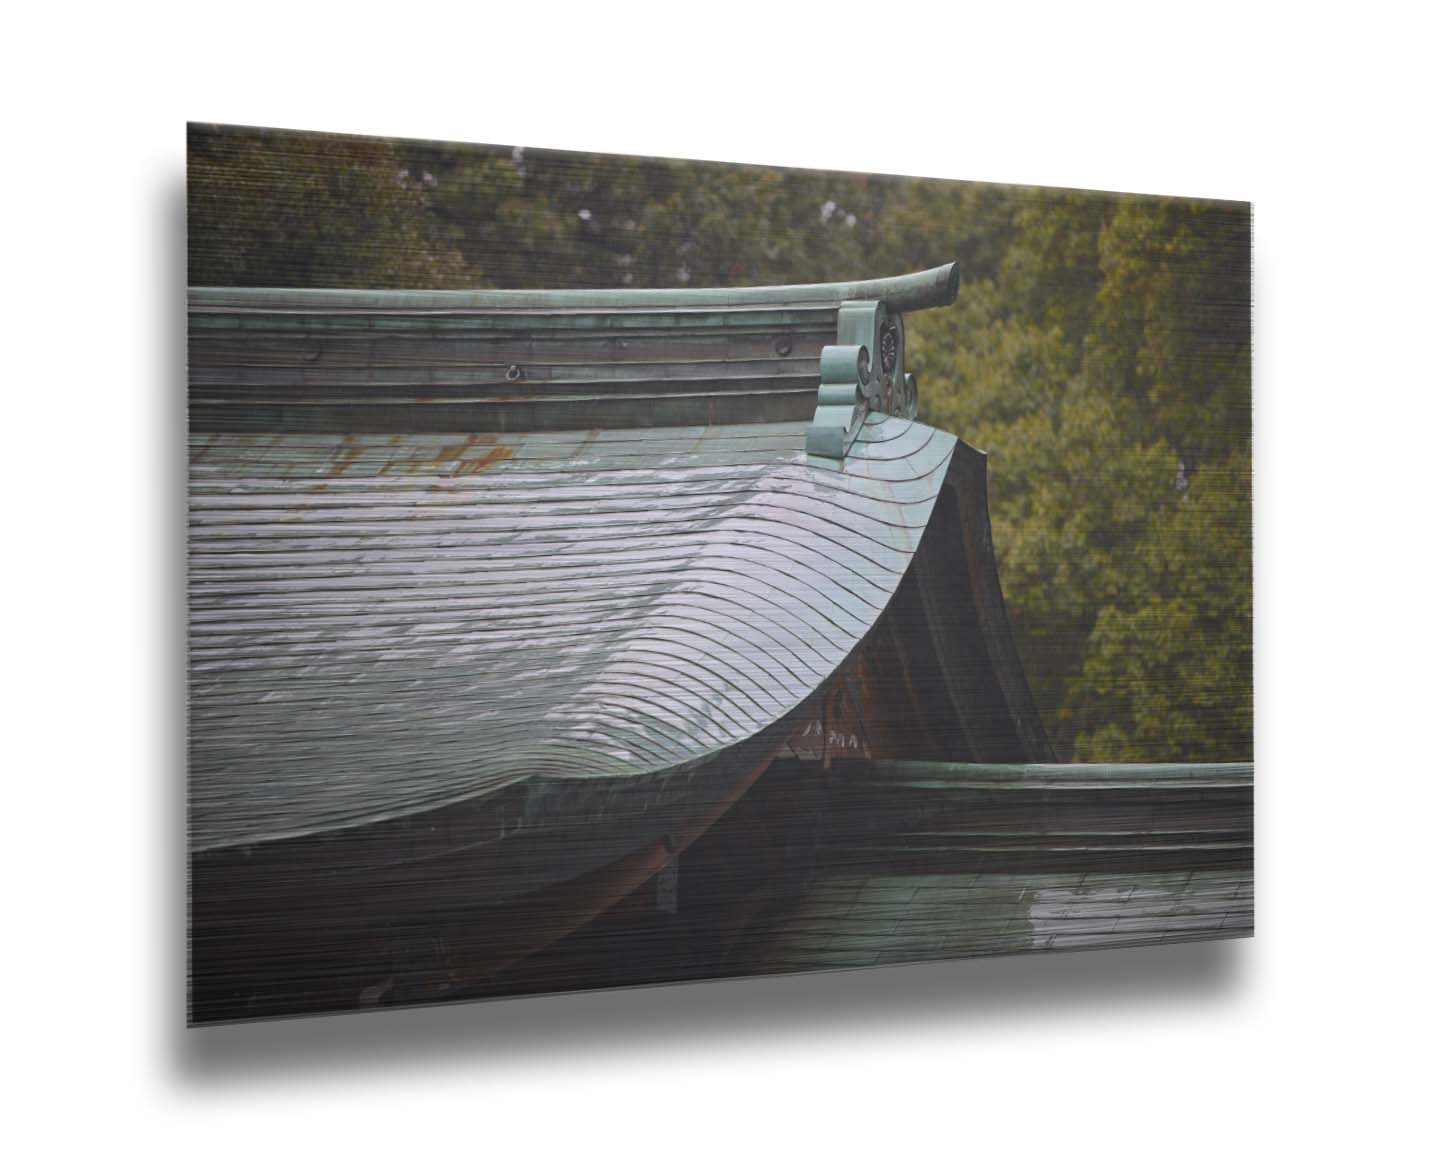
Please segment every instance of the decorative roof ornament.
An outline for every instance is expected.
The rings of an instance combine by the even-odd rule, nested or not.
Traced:
[[[837,459],[845,458],[868,412],[914,419],[918,409],[918,396],[914,377],[903,370],[904,330],[902,314],[882,300],[847,301],[838,306],[836,343],[821,349],[817,411],[806,435],[807,453]]]

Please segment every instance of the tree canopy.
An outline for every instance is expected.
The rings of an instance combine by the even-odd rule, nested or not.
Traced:
[[[194,125],[189,132],[190,283],[311,287],[668,287],[842,280],[898,274],[958,259],[964,277],[957,306],[908,316],[907,360],[920,382],[921,417],[991,454],[991,513],[1003,587],[1024,663],[1052,740],[1063,759],[1163,761],[1252,759],[1252,703],[1250,214],[1245,204],[707,163]]]

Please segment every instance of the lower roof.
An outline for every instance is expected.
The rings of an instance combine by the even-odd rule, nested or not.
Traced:
[[[512,434],[384,435],[198,434],[190,442],[191,847],[199,851],[350,827],[455,803],[527,778],[582,779],[651,773],[702,760],[784,719],[832,674],[874,625],[909,567],[949,466],[956,438],[909,420],[872,415],[844,461],[806,456],[804,423]]]

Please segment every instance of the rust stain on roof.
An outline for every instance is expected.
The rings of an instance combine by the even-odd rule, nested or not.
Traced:
[[[477,457],[460,460],[451,475],[455,476],[474,475],[487,469],[497,462],[507,459],[513,455],[513,449],[504,445],[497,445],[482,455]]]
[[[354,436],[347,435],[343,439],[325,473],[327,478],[339,478],[359,458],[364,451],[364,445],[356,445]]]

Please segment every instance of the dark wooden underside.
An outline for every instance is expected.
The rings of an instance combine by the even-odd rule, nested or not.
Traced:
[[[402,1004],[986,954],[1244,936],[1253,931],[1253,807],[1249,766],[1054,766],[1041,771],[907,761],[779,761],[690,843],[656,844],[535,897],[460,915],[417,894],[408,910],[362,931],[291,935],[291,951],[231,949],[229,961],[257,964],[250,985],[196,984],[196,1022]]]

